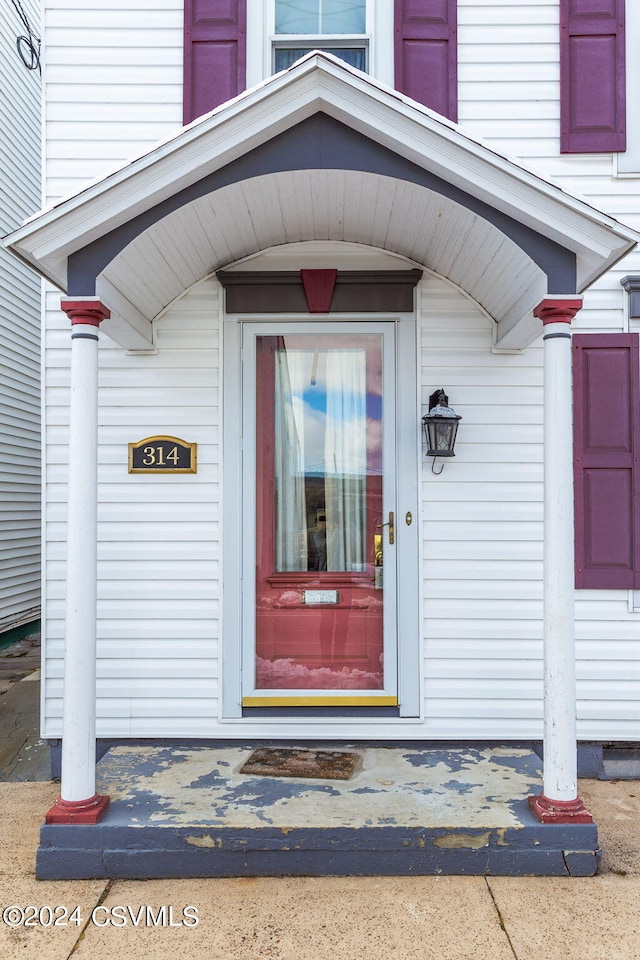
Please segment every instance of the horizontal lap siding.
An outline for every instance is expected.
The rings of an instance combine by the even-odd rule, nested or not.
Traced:
[[[176,133],[182,125],[182,54],[183,0],[98,0],[88,5],[84,0],[62,0],[54,6],[45,5],[46,75],[47,92],[46,125],[48,144],[46,190],[49,201],[76,191],[89,180],[104,175],[127,159],[143,152],[159,140]]]
[[[542,352],[539,342],[520,355],[492,355],[489,323],[469,302],[446,283],[431,278],[423,282],[421,348],[423,405],[432,391],[443,385],[455,410],[462,415],[454,460],[446,461],[442,475],[434,478],[428,461],[423,466],[423,613],[425,693],[425,731],[429,737],[516,737],[539,737],[542,733],[542,551],[543,547],[542,472]],[[619,740],[640,738],[640,616],[629,612],[626,591],[576,591],[578,732],[582,739]]]
[[[40,604],[40,283],[36,274],[0,247],[0,632],[38,616]],[[25,33],[25,28],[12,5],[8,3],[0,19],[0,167],[2,178],[0,197],[0,235],[6,235],[40,207],[40,78],[37,72],[28,71],[17,54],[16,37]],[[35,32],[39,33],[39,4],[33,0],[23,0],[23,8]]]
[[[219,513],[218,294],[215,281],[203,281],[156,322],[157,356],[128,356],[103,335],[99,348],[98,625],[97,691],[99,736],[196,736],[213,732],[218,713],[218,645],[220,624]],[[46,736],[60,735],[64,631],[69,354],[68,320],[54,310],[59,298],[52,292],[49,298],[51,310],[47,340],[49,405],[46,432],[48,463],[46,483],[48,548],[45,694]],[[198,444],[198,469],[196,475],[147,477],[127,473],[127,444],[156,434],[170,434]]]
[[[423,405],[432,391],[443,386],[453,408],[462,415],[454,459],[446,462],[441,477],[431,474],[431,461],[424,461],[422,492],[423,524],[425,723],[429,737],[467,737],[540,736],[542,712],[542,380],[540,347],[536,346],[523,355],[508,356],[491,354],[491,322],[469,301],[448,284],[430,277],[422,284],[421,358]]]
[[[629,612],[628,595],[626,591],[599,591],[582,590],[577,592],[576,615],[578,697],[578,734],[583,739],[610,740],[640,740],[640,719],[638,705],[640,701],[640,613]]]
[[[520,2],[478,3],[474,0],[458,0],[459,86],[459,122],[469,132],[487,139],[498,149],[516,157],[537,157],[557,154],[559,130],[559,20],[557,2]]]
[[[511,156],[519,157],[530,167],[635,229],[640,230],[640,208],[637,179],[620,179],[615,176],[616,156],[611,154],[560,155],[560,60],[558,3],[545,0],[476,2],[472,0],[459,0],[459,116],[463,128]],[[581,738],[608,740],[640,739],[640,612],[630,612],[627,591],[576,591],[577,674],[578,678],[578,733]],[[622,260],[585,294],[584,307],[572,325],[579,332],[622,332],[625,328],[624,299],[620,278],[640,273],[640,253],[636,250]],[[507,562],[495,559],[495,547],[491,547],[492,562],[501,564],[496,570],[531,591],[533,581],[528,579],[537,560],[514,559],[512,573]],[[472,576],[476,561],[446,559],[445,574],[460,561],[465,576]],[[507,492],[507,509],[513,503],[513,495]],[[492,579],[483,575],[480,582],[484,585]],[[522,729],[521,723],[513,728],[514,735]],[[460,588],[467,594],[470,587],[466,584]],[[487,500],[483,489],[478,495]]]
[[[459,119],[464,130],[483,139],[498,150],[518,159],[543,176],[551,178],[571,193],[587,198],[593,205],[636,229],[640,229],[640,205],[637,179],[621,179],[615,176],[616,155],[610,153],[560,155],[560,28],[558,3],[547,0],[493,0],[484,4],[472,0],[458,0],[459,80]],[[640,273],[640,251],[634,251],[622,260],[587,292],[583,310],[574,323],[575,329],[586,331],[621,331],[624,326],[623,297],[619,282],[622,276]]]

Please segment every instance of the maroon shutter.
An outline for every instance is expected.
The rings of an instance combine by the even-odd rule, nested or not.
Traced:
[[[637,334],[574,335],[574,432],[576,587],[600,589],[639,589],[640,582],[640,366]]]
[[[625,150],[625,55],[624,0],[560,0],[561,149],[562,153],[595,152],[616,152]]]
[[[395,86],[400,92],[457,122],[457,0],[395,0]]]
[[[185,124],[235,96],[245,88],[246,46],[246,0],[185,0],[184,45],[184,75],[183,120]]]

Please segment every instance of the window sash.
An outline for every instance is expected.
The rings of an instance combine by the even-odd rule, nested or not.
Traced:
[[[357,45],[351,41],[346,41],[339,43],[327,43],[325,38],[318,38],[318,42],[292,45],[276,43],[273,44],[273,72],[276,73],[286,69],[302,57],[313,50],[320,50],[329,52],[343,60],[348,64],[364,72],[368,70],[368,46],[366,42]]]
[[[366,0],[274,0],[275,32],[278,35],[361,35],[366,32]]]

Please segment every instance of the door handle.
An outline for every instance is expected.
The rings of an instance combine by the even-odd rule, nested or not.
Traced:
[[[386,523],[381,524],[382,527],[388,526],[389,530],[388,531],[389,544],[394,545],[394,512],[390,511],[388,516],[390,517]]]
[[[382,533],[375,533],[373,539],[373,546],[374,566],[381,567],[383,563],[383,554]]]
[[[388,515],[388,522],[376,522],[376,530],[381,530],[385,527],[388,527],[388,541],[390,545],[394,545],[395,533],[395,521],[394,512],[390,511]],[[374,536],[374,558],[382,562],[383,549],[382,548],[382,535],[376,533]]]

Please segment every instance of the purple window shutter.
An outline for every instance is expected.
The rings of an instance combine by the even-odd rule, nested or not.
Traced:
[[[240,93],[246,86],[246,0],[185,0],[184,13],[184,70],[183,123],[187,123]]]
[[[560,0],[561,153],[614,152],[624,151],[626,146],[625,87],[625,45],[624,0]]]
[[[400,92],[457,122],[457,0],[395,0],[395,86]]]
[[[576,587],[598,589],[640,589],[640,364],[637,334],[593,334],[573,336],[574,365],[574,447]]]

